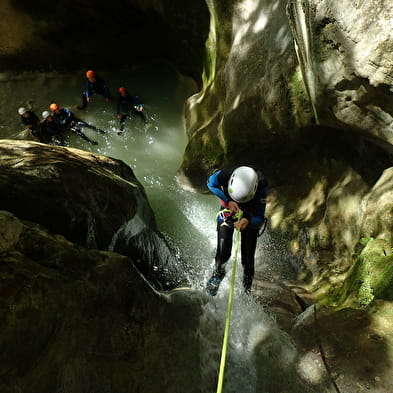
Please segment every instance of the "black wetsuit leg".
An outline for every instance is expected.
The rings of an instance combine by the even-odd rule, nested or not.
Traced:
[[[120,124],[119,128],[121,132],[122,131],[124,130],[125,120],[126,120],[128,116],[123,114],[121,114],[120,120]]]
[[[77,125],[83,127],[93,129],[93,130],[98,132],[104,134],[107,132],[103,130],[102,130],[95,126],[86,122],[81,120],[77,120]]]
[[[247,227],[245,230],[241,231],[241,247],[242,265],[244,270],[243,277],[243,285],[246,292],[250,292],[252,284],[255,271],[255,253],[258,235],[258,231],[259,230]]]
[[[78,109],[82,109],[86,108],[88,103],[87,98],[85,90],[82,94],[82,104],[78,106]]]
[[[229,259],[231,255],[232,244],[233,240],[233,234],[234,230],[233,226],[221,225],[217,225],[217,247],[215,259],[215,274],[222,279],[225,275],[225,264]]]

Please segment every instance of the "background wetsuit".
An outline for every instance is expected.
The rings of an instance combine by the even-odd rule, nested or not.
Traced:
[[[87,99],[94,95],[95,94],[101,95],[106,99],[110,99],[110,92],[108,87],[106,83],[102,78],[97,75],[95,77],[95,82],[91,82],[86,77],[86,86],[84,91],[82,94],[82,105],[77,108],[82,109],[86,108],[88,101]]]
[[[60,145],[64,145],[64,140],[63,131],[60,125],[55,121],[53,117],[50,121],[49,118],[44,120],[41,124],[41,132],[44,138],[46,139],[47,143],[51,143],[56,142],[57,139],[60,144]]]
[[[243,284],[246,291],[250,292],[255,270],[255,254],[258,232],[264,221],[264,216],[266,204],[267,188],[267,183],[260,170],[253,168],[257,172],[259,180],[255,196],[247,203],[238,203],[238,205],[243,212],[243,217],[248,219],[249,223],[245,229],[241,231],[241,258],[244,271],[243,278]],[[224,219],[220,214],[217,221],[217,249],[215,259],[215,270],[213,275],[221,279],[225,276],[225,265],[231,255],[234,228],[231,216]],[[209,177],[207,185],[210,191],[218,197],[221,201],[222,209],[228,209],[228,204],[231,200],[228,191],[228,183],[232,174],[236,167],[219,170]]]
[[[57,124],[64,130],[69,129],[75,133],[80,136],[85,140],[95,145],[98,143],[92,140],[85,135],[81,129],[81,127],[85,127],[90,128],[96,130],[100,130],[95,127],[75,117],[73,113],[69,109],[65,108],[61,108],[58,112],[53,112],[53,116]]]
[[[128,116],[129,116],[130,112],[134,115],[138,116],[142,119],[145,124],[146,122],[146,118],[142,110],[136,109],[144,106],[142,102],[139,98],[131,95],[127,93],[128,94],[124,96],[119,93],[116,105],[116,109],[117,115],[120,115],[120,130],[122,131],[124,128],[124,123]]]
[[[38,138],[40,142],[44,142],[42,137],[39,131],[40,123],[40,121],[36,114],[32,111],[28,111],[25,113],[28,113],[28,117],[22,116],[21,117],[22,122],[29,130],[34,137]]]

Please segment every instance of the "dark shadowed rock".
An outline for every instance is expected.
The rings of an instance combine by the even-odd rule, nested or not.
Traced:
[[[194,330],[201,312],[201,299],[197,295],[184,299],[180,296],[160,294],[153,289],[137,270],[130,258],[113,253],[86,249],[71,243],[62,236],[50,234],[37,224],[22,222],[8,212],[0,211],[0,289],[0,392],[52,393],[61,391],[70,393],[147,392],[198,392],[199,374],[193,371],[199,368],[199,359],[195,354],[199,346]]]
[[[132,257],[144,273],[159,286],[170,286],[176,279],[177,271],[176,262],[163,238],[156,228],[155,218],[143,188],[135,176],[131,168],[119,160],[89,153],[75,149],[49,146],[34,142],[2,140],[0,144],[0,208],[11,212],[20,218],[38,223],[54,234],[60,234],[76,244],[95,249],[116,251]]]

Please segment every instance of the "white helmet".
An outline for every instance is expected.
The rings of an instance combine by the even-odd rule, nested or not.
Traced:
[[[27,112],[26,108],[22,107],[21,106],[18,110],[18,113],[21,115],[25,114]]]
[[[43,119],[45,119],[50,116],[51,116],[50,112],[46,111],[43,111],[42,114]]]
[[[241,203],[245,203],[250,201],[255,195],[258,185],[258,176],[257,172],[253,169],[246,166],[242,166],[235,169],[232,174],[229,180],[228,185],[228,192],[231,198],[235,201]]]

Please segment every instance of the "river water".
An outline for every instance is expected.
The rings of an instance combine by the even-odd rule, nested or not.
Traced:
[[[131,167],[144,187],[151,205],[155,213],[159,229],[187,260],[187,265],[191,266],[188,276],[192,287],[202,290],[213,268],[216,241],[215,218],[219,205],[217,198],[210,194],[202,195],[181,189],[176,181],[176,173],[180,166],[187,139],[182,120],[184,99],[198,91],[194,81],[180,75],[166,63],[154,63],[140,68],[109,70],[103,70],[99,73],[107,82],[114,97],[119,86],[126,86],[132,95],[137,95],[145,103],[148,122],[145,126],[139,118],[127,119],[124,134],[118,135],[118,121],[115,115],[114,102],[106,103],[101,96],[94,96],[86,111],[77,110],[76,106],[81,103],[81,93],[84,87],[84,68],[78,72],[64,74],[31,72],[16,75],[11,73],[0,74],[0,137],[5,138],[23,130],[17,110],[19,106],[24,106],[40,115],[52,101],[73,111],[78,117],[108,132],[103,135],[85,128],[86,135],[99,143],[95,147],[74,134],[67,137],[69,146],[121,159]],[[244,295],[241,286],[242,271],[240,266],[236,283],[235,296],[227,370],[224,392],[250,393],[264,385],[257,367],[258,363],[255,358],[255,348],[275,331],[274,339],[281,342],[285,351],[284,358],[292,358],[296,355],[293,346],[264,311],[262,306],[255,303]],[[217,296],[205,305],[199,332],[201,339],[201,362],[203,366],[200,372],[205,385],[201,391],[211,391],[217,377],[222,334],[216,325],[224,323],[230,278],[226,277]],[[259,240],[256,264],[256,269],[263,267],[270,269],[281,264],[282,259],[273,240],[267,235]]]

